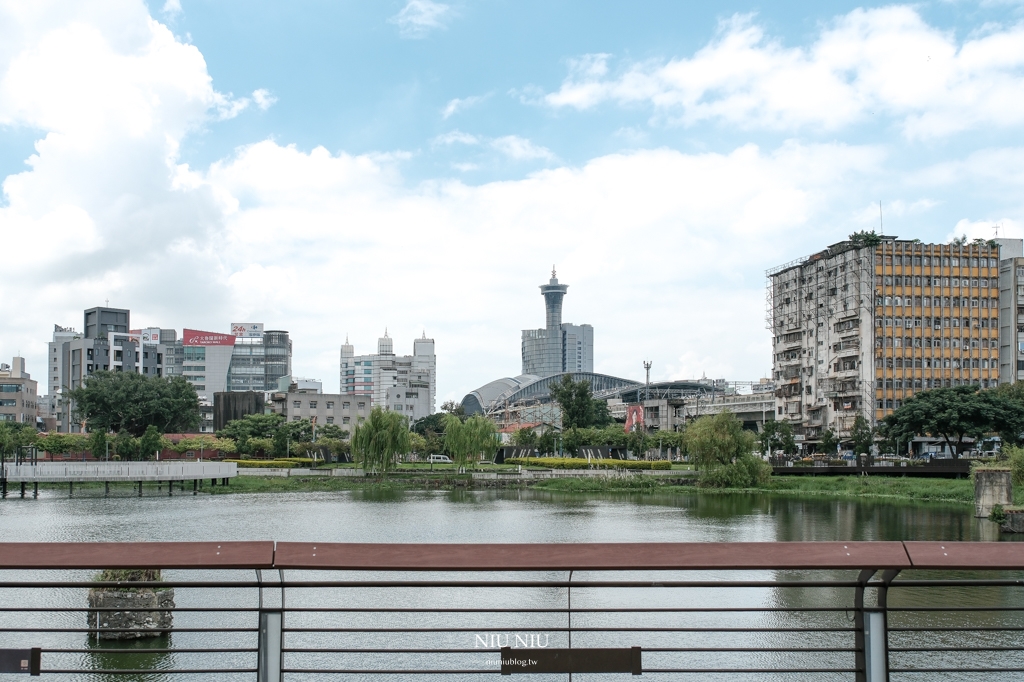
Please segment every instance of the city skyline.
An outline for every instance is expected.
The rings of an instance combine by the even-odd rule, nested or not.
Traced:
[[[294,372],[331,382],[341,341],[372,349],[383,327],[396,339],[415,339],[424,331],[438,343],[438,405],[521,365],[519,332],[537,322],[536,288],[553,263],[574,291],[566,316],[600,329],[594,372],[640,379],[643,359],[653,360],[652,380],[709,376],[756,380],[771,369],[771,335],[764,330],[764,272],[866,229],[941,244],[953,237],[1024,237],[1024,178],[1017,169],[1024,121],[1024,34],[1021,6],[1010,3],[790,3],[765,9],[750,3],[565,4],[404,1],[361,6],[246,6],[231,2],[99,0],[81,3],[0,4],[0,225],[8,251],[0,299],[20,302],[0,326],[0,358],[21,353],[32,376],[45,376],[46,343],[53,325],[76,326],[81,310],[104,303],[133,310],[133,326],[222,330],[224,320],[261,320],[290,331],[295,343]]]

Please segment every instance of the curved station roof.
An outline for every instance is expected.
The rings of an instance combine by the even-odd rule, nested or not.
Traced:
[[[585,380],[590,383],[594,394],[612,394],[624,389],[635,389],[644,385],[639,382],[606,375],[588,372],[557,373],[543,378],[533,375],[522,375],[512,378],[504,378],[493,381],[467,394],[461,404],[467,415],[486,413],[499,406],[510,405],[523,400],[534,400],[544,402],[550,399],[549,387],[553,383],[561,382],[563,376],[568,375],[575,381]]]

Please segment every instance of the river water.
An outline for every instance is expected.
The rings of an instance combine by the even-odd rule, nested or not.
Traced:
[[[526,490],[446,491],[352,491],[346,492],[134,497],[126,488],[108,498],[88,493],[69,499],[65,490],[45,491],[38,500],[13,498],[0,501],[0,541],[40,541],[44,542],[257,540],[336,542],[686,542],[904,540],[999,541],[996,525],[973,517],[970,507],[729,494],[630,495],[626,494],[568,494]],[[794,588],[760,588],[743,590],[669,590],[640,597],[628,591],[573,592],[573,606],[629,606],[638,604],[680,606],[836,606],[849,604],[852,592],[845,588],[811,591]],[[115,645],[94,643],[83,633],[2,634],[4,645],[80,649],[83,653],[54,654],[50,660],[68,668],[144,667],[154,672],[119,679],[101,674],[49,675],[50,679],[217,680],[216,676],[161,674],[160,669],[202,665],[186,652],[127,657],[104,652]],[[343,592],[331,597],[306,590],[288,594],[289,606],[335,603],[368,608],[442,606],[466,602],[465,592],[441,590],[425,596],[422,591]],[[288,647],[338,646],[340,636],[314,631],[356,623],[369,626],[421,624],[372,614],[296,616],[288,625],[309,627],[310,633],[289,635]],[[781,654],[721,654],[719,659],[680,654],[645,657],[645,667],[732,666],[769,667],[780,665]],[[693,634],[684,636],[689,646],[807,646],[806,635]],[[52,608],[84,607],[84,589],[42,591],[6,590],[0,597],[3,606],[27,604]],[[928,604],[954,606],[977,602],[979,592],[956,588],[917,594],[910,587],[892,591],[889,606]],[[208,645],[239,646],[223,637],[177,631],[169,637],[131,645],[179,649]],[[71,612],[28,617],[2,613],[3,622],[82,629],[85,615]],[[969,644],[1016,645],[1013,632],[976,636],[946,632],[934,635],[948,646]],[[1024,628],[1020,611],[958,616],[968,627],[997,625]],[[466,648],[475,645],[469,632],[431,639],[406,639],[405,645],[422,648]],[[987,605],[1024,607],[1020,588],[987,588],[980,598]],[[226,596],[194,589],[177,591],[177,606],[218,604]],[[290,654],[289,666],[338,668],[352,663],[325,656]],[[811,666],[849,665],[853,655],[839,652],[783,661]],[[557,588],[524,593],[521,603],[542,607],[566,598]],[[629,637],[612,643],[608,634],[575,634],[574,646],[630,646]],[[673,627],[736,626],[724,615],[672,621]],[[846,622],[846,613],[809,615],[799,624],[825,628]],[[176,627],[232,623],[220,617],[178,614]],[[1020,679],[1011,673],[975,676],[910,675],[893,679]],[[814,644],[838,649],[848,645],[848,636],[822,632]],[[516,616],[507,629],[518,632],[553,624],[539,616],[529,623]],[[1021,654],[992,653],[982,662],[1021,666]],[[645,646],[679,646],[680,635],[673,633],[645,639]],[[779,614],[742,615],[767,628],[781,623]],[[87,579],[87,571],[58,571],[45,574],[56,579]],[[380,640],[355,635],[344,646],[384,646]],[[480,656],[466,655],[445,665],[480,667]],[[947,614],[929,615],[924,619],[914,624],[949,625]],[[498,604],[499,596],[478,591],[472,604]],[[897,661],[902,665],[937,664],[911,653]],[[237,665],[254,666],[251,654],[224,656]],[[38,572],[8,572],[7,580],[39,578]],[[412,657],[405,663],[430,667],[430,660]],[[550,646],[566,646],[558,632],[550,637]],[[465,616],[462,624],[485,626],[477,617]],[[765,573],[754,578],[809,578]],[[849,674],[821,676],[821,679],[853,679]],[[285,679],[325,679],[290,673]],[[180,572],[167,571],[167,580],[183,579]],[[702,573],[700,579],[738,575]],[[747,676],[742,679],[781,679],[777,676]],[[735,679],[707,675],[685,679]],[[44,659],[44,668],[58,667]],[[890,625],[904,616],[892,615]],[[599,677],[575,675],[577,680]]]

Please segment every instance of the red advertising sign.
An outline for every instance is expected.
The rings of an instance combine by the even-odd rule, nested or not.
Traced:
[[[626,412],[626,416],[625,431],[628,433],[638,429],[643,431],[644,423],[644,408],[640,405],[628,405]]]
[[[183,329],[183,346],[234,346],[236,337],[228,334],[217,333],[188,329]]]

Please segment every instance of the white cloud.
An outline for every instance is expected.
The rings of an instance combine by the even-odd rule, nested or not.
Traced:
[[[459,112],[476,105],[490,97],[490,93],[483,95],[476,95],[463,98],[454,98],[448,102],[442,112],[442,118],[446,119]]]
[[[267,90],[262,88],[255,90],[252,94],[253,101],[260,110],[267,110],[277,102],[278,98],[274,96]]]
[[[428,0],[409,0],[398,14],[390,18],[389,22],[398,24],[400,35],[405,38],[423,38],[433,30],[446,28],[447,22],[455,14],[449,5]]]
[[[536,145],[529,140],[515,135],[509,135],[492,140],[491,145],[494,149],[515,160],[531,160],[535,159],[554,160],[555,156],[551,151],[544,147]]]
[[[162,13],[169,15],[176,15],[182,13],[182,8],[180,0],[166,0],[161,10]]]
[[[865,209],[883,186],[902,235],[916,215],[944,234],[961,218],[983,222],[984,215],[938,213],[926,204],[974,181],[996,186],[1003,202],[990,210],[1011,230],[1024,224],[1024,207],[1011,204],[1024,194],[1019,149],[992,149],[919,172],[891,166],[886,149],[864,145],[785,143],[769,149],[740,142],[722,152],[690,153],[664,148],[598,156],[575,166],[559,164],[550,151],[514,135],[491,139],[453,130],[436,144],[476,144],[478,152],[544,160],[550,165],[525,177],[475,185],[445,178],[414,185],[400,175],[405,153],[353,155],[318,147],[307,151],[268,139],[250,144],[207,168],[188,168],[178,157],[188,133],[204,127],[235,99],[216,92],[199,49],[181,42],[134,4],[124,0],[124,11],[92,16],[39,9],[12,16],[0,8],[0,123],[41,130],[28,170],[4,178],[0,226],[10,258],[0,282],[0,301],[30,301],[4,320],[0,358],[24,350],[32,373],[43,374],[46,341],[53,323],[80,325],[82,309],[104,301],[132,309],[132,325],[225,330],[232,319],[251,319],[292,332],[295,373],[322,378],[328,391],[337,387],[337,351],[347,331],[360,352],[370,350],[386,325],[401,353],[425,330],[437,339],[441,402],[520,368],[519,330],[544,324],[539,289],[553,261],[569,287],[564,319],[595,326],[596,370],[640,378],[642,357],[655,360],[654,378],[708,373],[743,379],[758,377],[770,358],[769,336],[763,329],[763,270],[874,225]]]
[[[450,145],[454,144],[475,145],[480,144],[480,137],[457,130],[452,131],[439,135],[432,139],[432,144],[436,146],[439,145]]]
[[[1024,123],[1024,24],[999,28],[962,40],[925,22],[916,10],[905,5],[874,9],[857,9],[823,27],[813,45],[789,48],[770,36],[748,16],[737,15],[721,24],[717,37],[691,57],[633,64],[614,76],[609,75],[609,54],[588,55],[570,63],[570,73],[558,91],[547,94],[543,100],[550,107],[588,109],[609,101],[625,104],[648,104],[666,120],[687,125],[710,119],[745,128],[792,130],[807,126],[830,131],[878,117],[891,117],[908,138],[929,138],[987,126],[1018,126]]]

